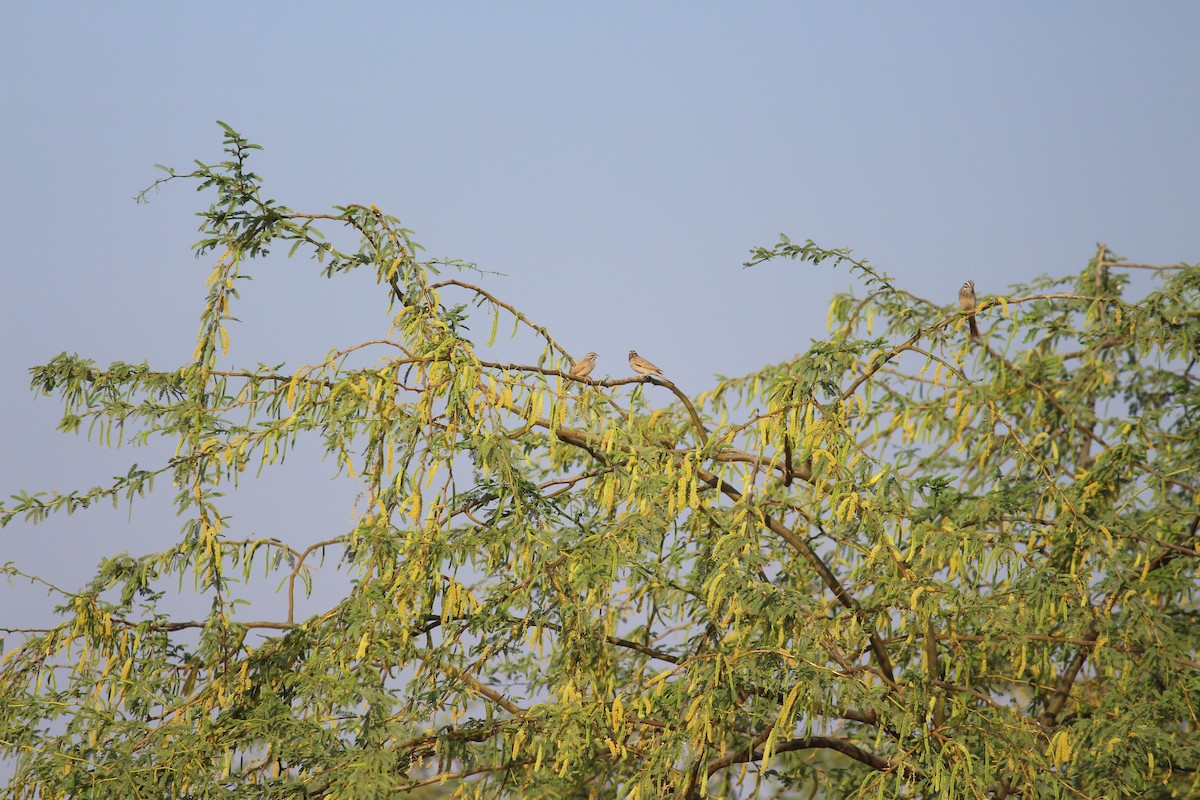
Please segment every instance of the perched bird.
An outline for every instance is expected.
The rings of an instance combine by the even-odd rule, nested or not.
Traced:
[[[574,377],[583,378],[587,376],[593,371],[598,354],[594,352],[588,352],[584,358],[577,363],[570,369],[568,374]]]
[[[974,284],[972,280],[966,280],[959,290],[958,295],[960,306],[964,311],[973,311],[976,306],[976,296]],[[980,335],[976,320],[975,314],[971,313],[968,317],[970,335],[972,339],[978,339]]]
[[[641,375],[653,375],[662,376],[661,370],[656,366],[638,355],[635,350],[630,350],[628,356],[629,364],[633,371]]]

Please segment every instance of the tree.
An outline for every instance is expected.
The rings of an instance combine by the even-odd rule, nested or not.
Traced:
[[[967,335],[967,312],[915,296],[851,252],[788,241],[754,250],[747,266],[789,260],[846,267],[864,292],[832,300],[829,337],[792,359],[689,396],[665,378],[574,379],[571,357],[548,330],[467,277],[459,265],[420,260],[408,230],[372,205],[303,214],[267,199],[247,159],[257,147],[225,126],[226,161],[161,179],[194,183],[214,194],[197,252],[215,257],[195,353],[172,371],[65,355],[32,370],[34,390],[63,398],[65,430],[106,427],[175,443],[178,454],[155,469],[135,468],[111,485],[65,494],[16,494],[0,510],[4,524],[135,497],[169,476],[185,526],[163,553],[106,558],[89,586],[64,594],[54,627],[9,635],[0,671],[0,748],[15,764],[7,797],[575,797],[1181,797],[1200,793],[1200,631],[1193,585],[1199,563],[1200,267],[1125,264],[1102,245],[1080,274],[978,297],[979,341]],[[237,287],[255,259],[280,246],[315,258],[328,278],[370,268],[394,305],[380,337],[301,368],[229,366],[226,354]],[[317,447],[363,488],[356,522],[332,541],[236,537],[222,511],[222,488],[299,447]],[[248,584],[280,585],[290,608],[318,554],[334,555],[354,585],[318,615],[263,619],[237,602]],[[181,620],[164,610],[180,581],[191,581],[212,603],[207,617]],[[488,360],[501,326],[517,330],[526,363]],[[1159,282],[1137,302],[1125,298],[1135,269]],[[352,231],[357,248],[334,247],[318,225]],[[486,346],[467,339],[467,320],[492,330]],[[374,353],[374,365],[354,366],[350,351]]]

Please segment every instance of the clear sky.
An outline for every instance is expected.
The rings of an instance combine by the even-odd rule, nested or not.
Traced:
[[[157,177],[155,162],[180,167],[221,158],[219,118],[267,149],[253,162],[273,198],[312,213],[350,202],[373,203],[402,219],[432,256],[465,259],[494,272],[487,286],[553,331],[574,353],[600,352],[597,374],[625,374],[625,351],[634,347],[694,395],[717,374],[742,374],[801,352],[823,333],[829,295],[848,286],[847,273],[786,262],[742,270],[750,248],[788,236],[855,250],[916,294],[950,303],[966,277],[985,295],[1041,274],[1080,270],[1101,240],[1131,260],[1166,264],[1200,259],[1200,3],[928,3],[75,3],[2,1],[0,20],[0,267],[3,271],[0,366],[0,493],[88,487],[162,457],[162,451],[109,451],[54,431],[59,405],[29,393],[27,369],[65,351],[174,369],[191,355],[209,264],[190,255],[204,198],[178,183],[138,206],[131,197]],[[232,355],[241,364],[318,361],[328,349],[385,333],[385,299],[366,275],[326,282],[309,260],[272,260],[244,288]],[[167,485],[131,517],[102,509],[39,527],[16,523],[0,533],[0,559],[78,587],[104,552],[162,549],[179,533]],[[328,483],[329,465],[290,465],[246,490],[239,509],[242,532],[316,539],[312,529],[347,525],[352,489]],[[44,594],[0,585],[0,620],[36,618]]]

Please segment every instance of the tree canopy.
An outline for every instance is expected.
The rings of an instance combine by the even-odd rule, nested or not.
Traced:
[[[56,619],[43,630],[6,631],[0,672],[0,750],[12,767],[5,797],[22,798],[743,797],[1182,797],[1200,794],[1200,627],[1194,587],[1200,562],[1200,266],[1128,264],[1101,245],[1080,272],[992,293],[979,281],[977,341],[953,294],[922,299],[852,252],[787,240],[752,250],[747,268],[845,268],[856,290],[831,299],[827,336],[793,358],[688,394],[666,377],[573,378],[574,355],[530,311],[510,305],[464,264],[426,259],[399,220],[368,204],[306,214],[270,200],[248,162],[257,146],[225,126],[225,160],[161,179],[194,184],[210,196],[196,250],[211,266],[196,349],[172,369],[62,355],[31,370],[33,390],[63,399],[62,429],[118,440],[167,440],[176,455],[101,486],[64,493],[16,493],[0,507],[3,524],[132,499],[170,481],[184,526],[162,552],[105,558],[89,585],[62,593]],[[328,279],[370,269],[393,305],[374,340],[335,348],[308,366],[239,366],[231,330],[240,282],[270,249],[313,258]],[[298,449],[315,450],[362,488],[352,525],[267,539],[229,524],[222,493]],[[182,583],[212,601],[207,616],[182,619],[169,608]],[[323,554],[351,581],[349,590],[324,595],[312,565]],[[314,591],[324,610],[301,619],[293,610],[300,593]],[[523,360],[496,359],[495,340],[511,333]],[[271,604],[244,601],[259,584],[271,588]],[[9,562],[10,581],[36,578]]]

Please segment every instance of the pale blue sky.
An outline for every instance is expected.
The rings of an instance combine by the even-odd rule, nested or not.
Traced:
[[[307,212],[350,202],[374,203],[405,221],[432,255],[468,260],[506,275],[487,278],[489,288],[549,327],[574,352],[599,351],[598,373],[624,374],[624,353],[634,346],[694,394],[706,388],[714,373],[741,374],[802,351],[823,332],[829,295],[847,286],[847,273],[788,262],[741,270],[749,249],[788,236],[852,248],[915,293],[950,303],[966,276],[985,294],[1040,274],[1079,270],[1101,240],[1134,261],[1200,261],[1200,5],[1193,3],[382,3],[4,3],[0,31],[2,310],[0,492],[93,486],[159,454],[129,449],[111,452],[55,432],[58,404],[30,395],[26,370],[64,350],[173,368],[191,355],[208,264],[189,254],[203,198],[179,183],[138,207],[130,198],[159,175],[151,165],[220,159],[220,118],[267,149],[254,163],[272,197]],[[244,289],[232,355],[239,363],[316,361],[329,348],[386,332],[385,301],[368,276],[325,282],[310,261],[270,261]],[[158,498],[133,515],[101,510],[38,527],[16,524],[0,532],[0,558],[78,586],[103,552],[167,547],[180,528],[170,511],[171,487],[161,485]],[[313,540],[348,523],[350,490],[327,484],[323,465],[290,464],[239,498],[240,532]]]

